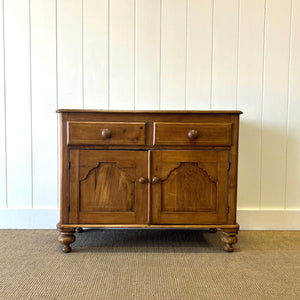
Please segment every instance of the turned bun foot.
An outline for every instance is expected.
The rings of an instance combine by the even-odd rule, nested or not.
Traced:
[[[71,252],[72,248],[71,249],[70,244],[74,242],[75,240],[75,235],[71,232],[61,232],[58,238],[58,240],[63,246],[62,251],[65,253]]]
[[[236,236],[237,232],[237,231],[232,232],[223,229],[223,233],[222,231],[223,236],[221,238],[222,242],[224,242],[225,243],[224,250],[228,252],[232,252],[234,251],[233,244],[237,243],[238,239]]]

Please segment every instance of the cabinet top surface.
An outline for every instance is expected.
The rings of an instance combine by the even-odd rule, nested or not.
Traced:
[[[141,114],[149,113],[150,114],[242,114],[243,112],[239,110],[102,110],[82,109],[59,109],[55,111],[58,113],[116,113],[116,114],[120,113]]]

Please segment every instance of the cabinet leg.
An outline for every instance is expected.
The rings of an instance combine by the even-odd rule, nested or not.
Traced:
[[[72,248],[71,250],[70,244],[74,242],[75,240],[74,230],[70,231],[61,231],[59,237],[58,236],[58,240],[63,246],[62,251],[65,253],[71,252]]]
[[[80,227],[77,227],[75,230],[76,233],[82,233],[83,231],[84,230]]]
[[[222,229],[222,234],[221,241],[225,243],[224,250],[228,252],[232,252],[234,251],[233,244],[237,243],[238,239],[236,236],[238,232],[238,228],[236,229]]]
[[[217,228],[209,228],[209,233],[216,233],[217,232]]]

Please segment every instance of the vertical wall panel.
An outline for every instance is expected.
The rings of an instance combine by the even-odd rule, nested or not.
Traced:
[[[58,108],[82,108],[83,101],[82,88],[82,0],[59,0],[57,3],[57,51],[58,59],[57,57],[58,69]]]
[[[238,40],[238,0],[229,0],[225,1],[221,0],[215,0],[214,9],[214,15],[213,48],[213,64],[212,87],[212,109],[236,109],[236,95],[237,73],[237,62]]]
[[[57,126],[55,110],[58,103],[58,108],[164,109],[240,109],[245,112],[241,117],[238,205],[240,209],[300,209],[300,120],[300,0],[86,0],[0,0],[0,208],[5,207],[8,199],[8,208],[23,207],[55,207],[57,195]]]
[[[264,16],[265,0],[242,0],[240,4],[239,56],[238,88],[237,103],[237,108],[245,112],[241,117],[240,130],[239,180],[238,189],[238,202],[239,208],[250,209],[259,209],[260,201],[260,187],[261,155],[261,118],[262,96],[263,66],[264,30]]]
[[[136,41],[135,84],[135,109],[159,109],[160,83],[160,0],[154,0],[150,1],[146,0],[138,0],[136,3]]]
[[[134,109],[134,30],[135,0],[110,0],[109,32],[110,36],[109,52],[110,68],[110,82],[109,84],[110,88],[109,92],[110,98],[110,109]]]
[[[32,83],[32,132],[33,174],[33,207],[56,207],[57,203],[57,163],[57,132],[56,128],[57,124],[56,107],[56,6],[54,1],[50,0],[31,0],[31,53]]]
[[[7,187],[8,207],[31,207],[32,203],[32,193],[31,180],[32,176],[31,163],[31,110],[30,87],[30,49],[29,20],[29,1],[19,0],[4,0],[4,7],[5,49],[6,103],[7,137]]]
[[[212,37],[212,24],[213,2],[212,0],[206,0],[202,1],[194,0],[190,0],[188,3],[187,53],[187,64],[186,109],[209,109],[211,102],[211,71]]]
[[[0,207],[6,207],[6,142],[5,133],[6,129],[5,118],[5,85],[4,80],[5,82],[4,71],[4,53],[3,49],[4,45],[3,34],[3,3],[1,0],[0,5]]]
[[[108,109],[108,0],[83,0],[83,47],[84,65],[83,63],[84,71],[84,108],[103,109]]]
[[[300,191],[299,187],[300,179],[300,0],[293,0],[292,24],[291,49],[290,74],[290,85],[288,125],[287,163],[286,200],[286,209],[300,209]]]
[[[185,109],[186,67],[186,11],[187,5],[185,0],[162,0],[162,12],[161,29],[162,33],[161,42],[161,101],[161,109]]]
[[[286,131],[287,113],[288,83],[289,51],[291,2],[284,0],[268,0],[266,7],[265,49],[265,67],[262,130],[262,162],[261,195],[261,207],[264,209],[282,209],[285,205],[286,160]]]

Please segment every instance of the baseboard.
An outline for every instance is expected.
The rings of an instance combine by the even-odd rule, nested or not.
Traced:
[[[59,221],[59,209],[23,209],[19,208],[11,209],[7,209],[3,208],[5,209],[0,209],[0,228],[3,229],[52,229],[56,228],[56,225]]]
[[[300,230],[300,210],[238,210],[237,216],[237,220],[240,225],[241,230]],[[4,209],[0,209],[0,229],[55,229],[56,225],[59,220],[59,209],[22,209],[18,208],[12,209]]]
[[[238,210],[237,215],[237,221],[240,225],[240,230],[300,230],[300,210]]]

